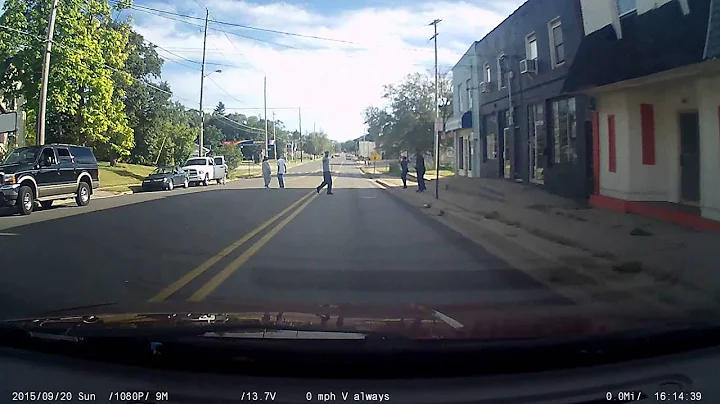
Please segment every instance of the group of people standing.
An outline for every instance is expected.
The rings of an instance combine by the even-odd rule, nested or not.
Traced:
[[[425,183],[424,175],[426,171],[424,158],[418,149],[416,150],[415,165],[416,177],[417,175],[418,188],[415,192],[423,192],[427,189]],[[409,172],[408,166],[409,162],[406,156],[403,156],[400,162],[401,170],[401,178],[403,182],[403,188],[406,189],[407,187],[407,176]]]
[[[317,194],[327,185],[327,194],[332,196],[332,177],[330,167],[330,161],[329,152],[325,151],[322,161],[323,173],[323,182],[316,188]],[[279,188],[284,188],[284,176],[287,172],[287,161],[280,155],[277,161],[277,175],[279,186]],[[262,162],[262,171],[265,188],[269,188],[271,180],[271,169],[269,161],[267,157],[263,157]]]
[[[287,164],[285,159],[280,155],[277,161],[277,176],[278,180],[279,188],[284,188],[284,176],[287,171]],[[269,188],[271,180],[271,169],[268,157],[263,157],[262,164],[262,170],[265,188]]]

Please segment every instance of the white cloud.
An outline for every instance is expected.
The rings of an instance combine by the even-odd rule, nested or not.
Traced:
[[[263,77],[267,76],[267,107],[302,107],[303,130],[312,129],[313,123],[322,128],[334,139],[343,141],[361,136],[364,130],[362,110],[369,105],[382,105],[382,85],[399,81],[407,74],[432,68],[434,56],[429,38],[433,32],[428,23],[437,17],[443,20],[439,27],[439,63],[445,67],[454,65],[474,40],[478,40],[507,16],[496,12],[483,3],[457,2],[416,2],[406,6],[384,7],[381,2],[372,7],[357,7],[331,14],[323,13],[281,2],[260,5],[244,1],[222,0],[204,0],[214,19],[252,26],[351,42],[355,44],[318,40],[225,26],[226,33],[209,30],[207,59],[209,71],[219,68],[223,73],[212,75],[205,83],[204,102],[207,111],[221,100],[229,109],[263,107]],[[148,40],[192,61],[201,61],[202,28],[134,11],[136,29]],[[188,106],[198,108],[200,66],[159,50],[161,54],[196,69],[169,62],[164,66],[163,79],[168,81],[177,96]],[[178,2],[145,4],[150,7],[202,17],[202,9],[193,1]],[[291,130],[298,127],[298,110],[276,110],[277,117]],[[502,1],[503,10],[514,10],[522,0]],[[263,110],[240,110],[249,114],[261,114]],[[286,46],[282,47],[260,41],[269,41]],[[239,37],[234,34],[244,35],[255,39]],[[192,21],[199,26],[203,21]]]

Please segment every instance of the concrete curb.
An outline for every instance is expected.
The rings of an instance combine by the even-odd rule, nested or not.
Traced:
[[[112,189],[116,188],[127,187],[135,187],[142,186],[142,183],[135,183],[131,184],[125,184],[108,187],[100,187],[94,190],[96,191],[100,191],[113,192]]]
[[[130,191],[122,191],[124,192],[113,193],[113,195],[100,196],[96,196],[92,199],[105,199],[119,196],[128,195],[134,194],[136,192]],[[110,191],[102,190],[106,192],[112,192]]]

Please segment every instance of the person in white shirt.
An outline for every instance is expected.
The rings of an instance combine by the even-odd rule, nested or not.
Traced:
[[[269,188],[269,185],[271,181],[271,168],[267,157],[263,157],[262,162],[262,170],[265,188]]]
[[[332,189],[332,176],[330,166],[330,161],[329,152],[325,150],[324,155],[322,160],[323,174],[323,182],[315,189],[318,194],[322,188],[326,186],[328,187],[327,192],[328,196],[333,194]]]
[[[280,188],[284,188],[284,175],[287,171],[287,169],[286,160],[281,156],[278,157],[277,163],[278,169],[277,174],[279,186]]]

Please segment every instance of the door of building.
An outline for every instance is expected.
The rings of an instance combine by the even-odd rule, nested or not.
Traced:
[[[681,199],[683,203],[696,204],[700,202],[700,162],[699,117],[697,112],[689,112],[687,113],[681,113],[679,118],[680,128],[680,144],[681,148],[680,153],[681,177]]]
[[[546,147],[546,138],[544,118],[544,105],[541,103],[528,106],[528,110],[529,156],[529,177],[531,182],[538,184],[544,184],[544,172],[545,162],[544,151]]]
[[[467,163],[468,177],[472,177],[473,175],[473,159],[474,151],[473,138],[472,140],[473,135],[471,134],[466,137],[466,138],[468,142],[467,144],[468,156]]]

